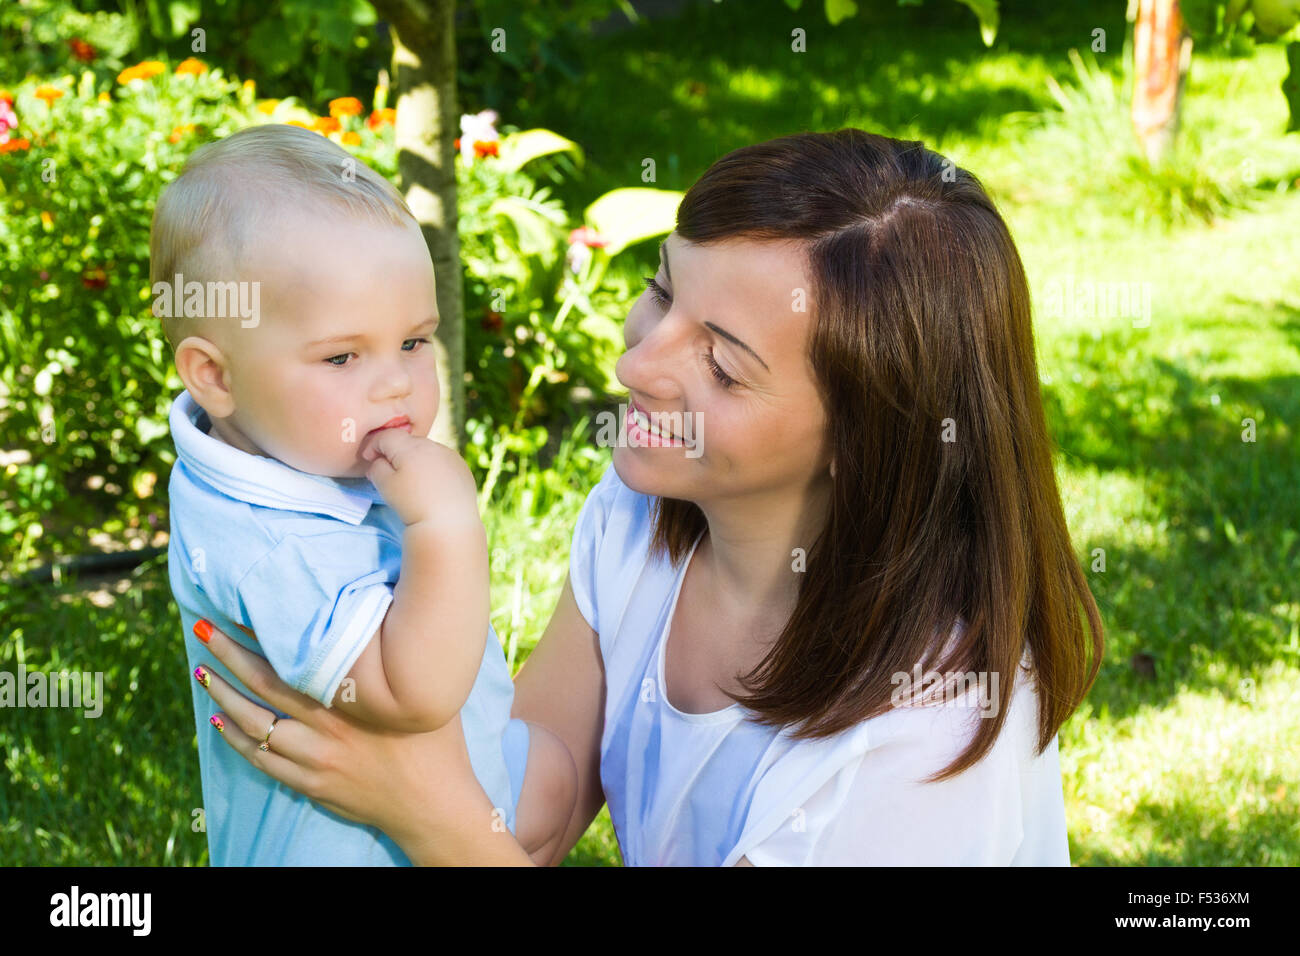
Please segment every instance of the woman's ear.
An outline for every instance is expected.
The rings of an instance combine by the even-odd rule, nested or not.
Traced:
[[[209,340],[198,336],[189,336],[180,342],[176,348],[174,360],[178,373],[190,395],[213,418],[226,418],[235,411],[235,404],[227,378],[227,358],[218,346]]]

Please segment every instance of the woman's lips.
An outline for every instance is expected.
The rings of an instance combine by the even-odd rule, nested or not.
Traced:
[[[661,427],[660,423],[656,422],[653,416],[649,415],[634,402],[630,401],[625,419],[629,443],[637,447],[680,447],[684,445],[683,441],[675,436],[669,436],[652,432],[643,427],[638,420],[638,416],[644,416],[650,425],[657,429]]]

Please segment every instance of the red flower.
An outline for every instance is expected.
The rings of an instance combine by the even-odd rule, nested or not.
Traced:
[[[84,63],[90,63],[94,61],[98,54],[97,50],[89,43],[79,38],[68,39],[67,44],[75,58]]]
[[[105,288],[108,283],[108,276],[105,270],[100,267],[93,267],[87,269],[82,272],[81,279],[83,286],[88,289],[97,290]]]
[[[579,243],[590,248],[605,248],[609,242],[594,229],[585,225],[573,230],[569,233],[568,241],[570,245]]]

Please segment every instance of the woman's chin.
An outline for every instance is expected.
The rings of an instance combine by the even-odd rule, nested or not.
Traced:
[[[681,483],[680,460],[667,453],[670,449],[641,449],[619,446],[612,449],[612,463],[621,481],[630,489],[638,493],[656,497],[680,498],[683,489]]]

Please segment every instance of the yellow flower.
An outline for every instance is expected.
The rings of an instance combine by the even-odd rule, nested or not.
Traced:
[[[360,100],[354,97],[343,97],[331,100],[329,104],[330,116],[336,119],[348,116],[358,116],[364,110]]]
[[[310,130],[313,128],[309,124],[296,120],[288,120],[285,125],[294,126]]]
[[[361,139],[358,133],[354,131],[344,131],[341,136],[341,144],[347,146],[359,146],[361,143]]]
[[[176,74],[187,74],[195,76],[200,75],[208,70],[207,65],[195,58],[191,57],[182,61],[175,70]]]
[[[35,97],[44,101],[48,106],[52,106],[53,102],[64,96],[63,91],[51,86],[45,85],[38,88],[34,93]]]
[[[119,73],[117,80],[119,84],[124,85],[133,81],[147,79],[165,72],[165,64],[159,61],[142,61],[142,62],[126,69]]]
[[[111,103],[111,98],[110,94],[106,91],[101,91],[98,97],[98,102],[103,103]]]
[[[256,105],[259,112],[265,115],[271,115],[281,100],[275,99],[269,99],[261,101]]]
[[[40,215],[41,220],[46,229],[49,229],[53,227],[53,217],[51,213],[47,211],[42,211]]]

